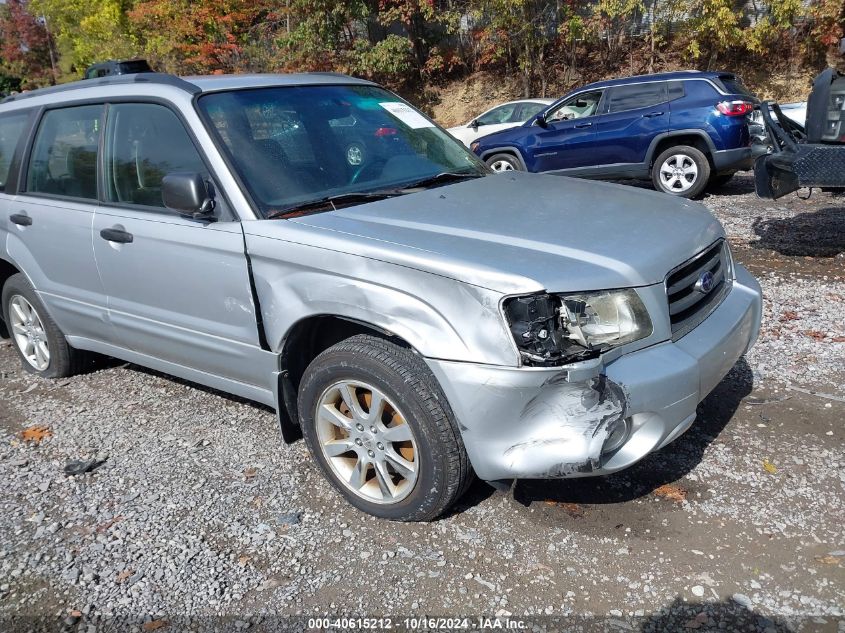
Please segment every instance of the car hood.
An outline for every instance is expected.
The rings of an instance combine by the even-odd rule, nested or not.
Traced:
[[[259,222],[262,230],[273,231],[272,225],[286,224],[297,233],[295,240],[423,270],[504,293],[527,292],[545,289],[553,292],[594,290],[648,285],[662,282],[669,271],[725,234],[720,224],[701,204],[632,187],[560,177],[516,172],[489,176],[376,202],[281,222]]]

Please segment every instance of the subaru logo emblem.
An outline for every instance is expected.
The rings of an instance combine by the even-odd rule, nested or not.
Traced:
[[[708,294],[713,288],[715,279],[713,273],[709,271],[701,273],[694,287],[695,291],[704,294]]]

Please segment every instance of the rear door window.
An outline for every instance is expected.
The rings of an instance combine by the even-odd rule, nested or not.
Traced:
[[[666,86],[664,82],[648,83],[613,87],[609,92],[608,105],[608,112],[612,113],[654,106],[667,101]]]
[[[27,172],[27,192],[89,199],[97,199],[97,179],[98,145],[103,105],[87,105],[46,111],[37,132]]]
[[[12,159],[15,151],[26,125],[29,115],[25,113],[7,115],[0,117],[0,191],[4,191],[8,177]]]
[[[106,135],[105,173],[107,197],[108,202],[164,208],[161,190],[162,179],[170,172],[193,172],[209,177],[205,165],[179,117],[170,109],[162,105],[147,103],[129,104],[114,104],[109,107]]]

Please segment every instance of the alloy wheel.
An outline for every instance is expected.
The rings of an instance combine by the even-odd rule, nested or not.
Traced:
[[[15,295],[10,298],[9,307],[10,329],[16,344],[25,360],[38,371],[45,371],[50,365],[50,353],[47,336],[41,319],[35,308],[21,295]]]
[[[490,168],[495,172],[513,171],[514,169],[513,165],[509,162],[505,160],[497,160],[490,163]]]
[[[399,502],[411,493],[418,478],[420,458],[413,432],[403,414],[389,398],[375,387],[362,382],[342,381],[332,385],[324,391],[318,401],[315,417],[317,436],[322,453],[336,478],[356,495],[372,503],[389,504]]]
[[[687,192],[697,181],[699,172],[697,164],[690,155],[682,154],[673,154],[666,159],[662,164],[659,171],[661,183],[666,190],[675,193]]]

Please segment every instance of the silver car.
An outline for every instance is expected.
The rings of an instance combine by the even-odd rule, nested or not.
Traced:
[[[429,520],[441,514],[466,490],[474,475],[488,481],[604,475],[623,469],[674,440],[694,423],[696,407],[755,340],[761,319],[761,288],[746,270],[734,262],[720,223],[699,204],[628,187],[525,173],[493,174],[452,137],[400,98],[372,83],[334,74],[186,78],[151,73],[85,81],[11,97],[0,104],[0,275],[3,321],[26,370],[48,378],[77,372],[89,352],[109,355],[275,407],[283,440],[303,438],[327,480],[356,508],[394,520]]]

